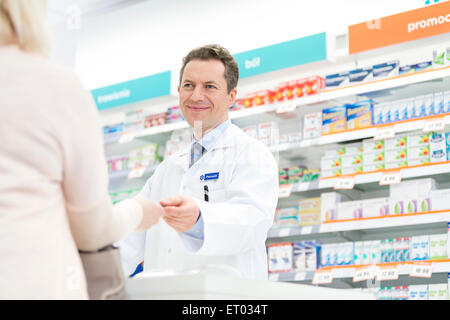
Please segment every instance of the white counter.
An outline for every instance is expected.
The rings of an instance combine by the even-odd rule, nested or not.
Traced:
[[[126,289],[130,299],[163,300],[274,300],[375,300],[372,294],[360,292],[355,290],[333,289],[299,284],[245,279],[225,275],[200,272],[194,272],[187,274],[149,274],[141,273],[134,277],[127,280]]]

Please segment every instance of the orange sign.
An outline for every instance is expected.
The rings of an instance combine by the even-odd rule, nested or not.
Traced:
[[[348,31],[349,37],[349,53],[353,54],[364,51],[391,45],[442,34],[450,32],[450,1],[410,11],[350,26]]]

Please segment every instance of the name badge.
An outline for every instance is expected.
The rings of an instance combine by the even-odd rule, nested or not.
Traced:
[[[215,172],[213,173],[207,173],[203,175],[200,176],[200,179],[201,181],[216,180],[219,178],[219,172]]]

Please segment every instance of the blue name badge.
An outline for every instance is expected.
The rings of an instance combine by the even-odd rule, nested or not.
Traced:
[[[200,180],[204,181],[213,180],[217,180],[219,177],[219,172],[215,172],[211,173],[207,173],[203,175],[200,176]]]

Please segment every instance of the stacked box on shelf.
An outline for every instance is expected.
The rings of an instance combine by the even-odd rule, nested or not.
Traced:
[[[331,149],[326,151],[324,155],[321,159],[321,177],[331,177],[343,174],[342,173],[342,157],[345,153],[345,146],[338,149]]]
[[[430,133],[419,132],[417,133],[412,133],[408,134],[407,143],[407,158],[408,166],[412,166],[429,163],[430,161],[430,144],[429,146],[430,138]]]
[[[145,118],[145,114],[143,110],[141,109],[137,109],[139,110],[132,110],[125,113],[124,130],[124,132],[136,132],[141,131],[144,127]]]
[[[341,194],[340,194],[336,192],[323,192],[325,193],[321,193],[321,222],[332,221],[337,219],[337,207],[338,203],[340,203],[342,198]]]
[[[103,132],[104,138],[113,139],[119,138],[123,133],[124,129],[124,124],[122,123],[118,123],[120,124],[108,125],[103,127]]]
[[[390,184],[390,197],[389,214],[402,214],[424,212],[430,211],[433,209],[430,197],[431,191],[436,189],[436,183],[434,179],[430,178],[404,181],[398,184]]]
[[[429,146],[430,162],[433,163],[447,161],[447,144],[446,133],[442,133],[432,132],[430,135]]]
[[[116,156],[118,157],[113,157],[107,158],[107,162],[108,172],[114,172],[123,170],[127,168],[127,166],[128,158],[124,156]]]
[[[298,213],[299,226],[308,226],[315,225],[320,223],[321,207],[321,197],[305,199],[299,200]]]
[[[315,112],[313,113],[305,114],[303,120],[303,138],[306,139],[310,139],[320,137],[322,133],[322,112]]]
[[[140,147],[129,150],[128,169],[132,169],[141,166],[149,166],[154,164],[158,161],[161,160],[158,154],[159,147],[157,143],[151,143]]]
[[[267,249],[268,251],[268,269],[269,273],[287,272],[292,271],[293,263],[292,265],[293,253],[293,242],[284,242],[282,243],[275,243],[269,244]]]
[[[303,171],[302,182],[306,183],[315,181],[319,179],[320,175],[320,170],[318,169],[306,169]]]
[[[408,155],[407,149],[408,151],[407,142],[407,134],[400,134],[392,138],[384,140],[385,165],[385,169],[389,169],[402,168],[408,166],[408,160],[407,153]]]
[[[319,267],[320,259],[321,246],[320,242],[316,241],[304,241],[300,242],[293,242],[293,270],[302,272],[309,271],[315,271]]]
[[[154,113],[151,111],[147,111],[145,114],[144,124],[144,128],[148,128],[163,125],[167,123],[167,114],[166,112]]]
[[[360,129],[369,127],[373,125],[373,104],[372,100],[365,100],[363,101],[357,102],[353,104],[346,105],[347,123],[347,129]]]
[[[342,171],[341,171],[343,175],[349,174],[360,173],[363,171],[363,148],[361,143],[356,143],[354,144],[346,145],[343,153],[341,156],[341,163]]]
[[[183,115],[179,106],[172,106],[171,108],[170,106],[166,112],[166,123],[172,123],[177,122],[185,120],[184,119]]]
[[[380,170],[385,168],[385,159],[384,144],[384,140],[365,139],[363,142],[363,172],[367,172]]]
[[[278,208],[276,209],[275,218],[275,226],[280,227],[298,226],[298,208],[299,207],[295,206],[294,207]]]
[[[287,184],[295,184],[299,183],[303,181],[303,177],[306,170],[306,167],[301,165],[296,165],[298,166],[294,166],[287,168],[281,168],[279,171],[279,183],[280,185]]]
[[[325,135],[337,133],[345,131],[347,128],[347,110],[346,105],[323,109],[322,112],[322,135]]]

